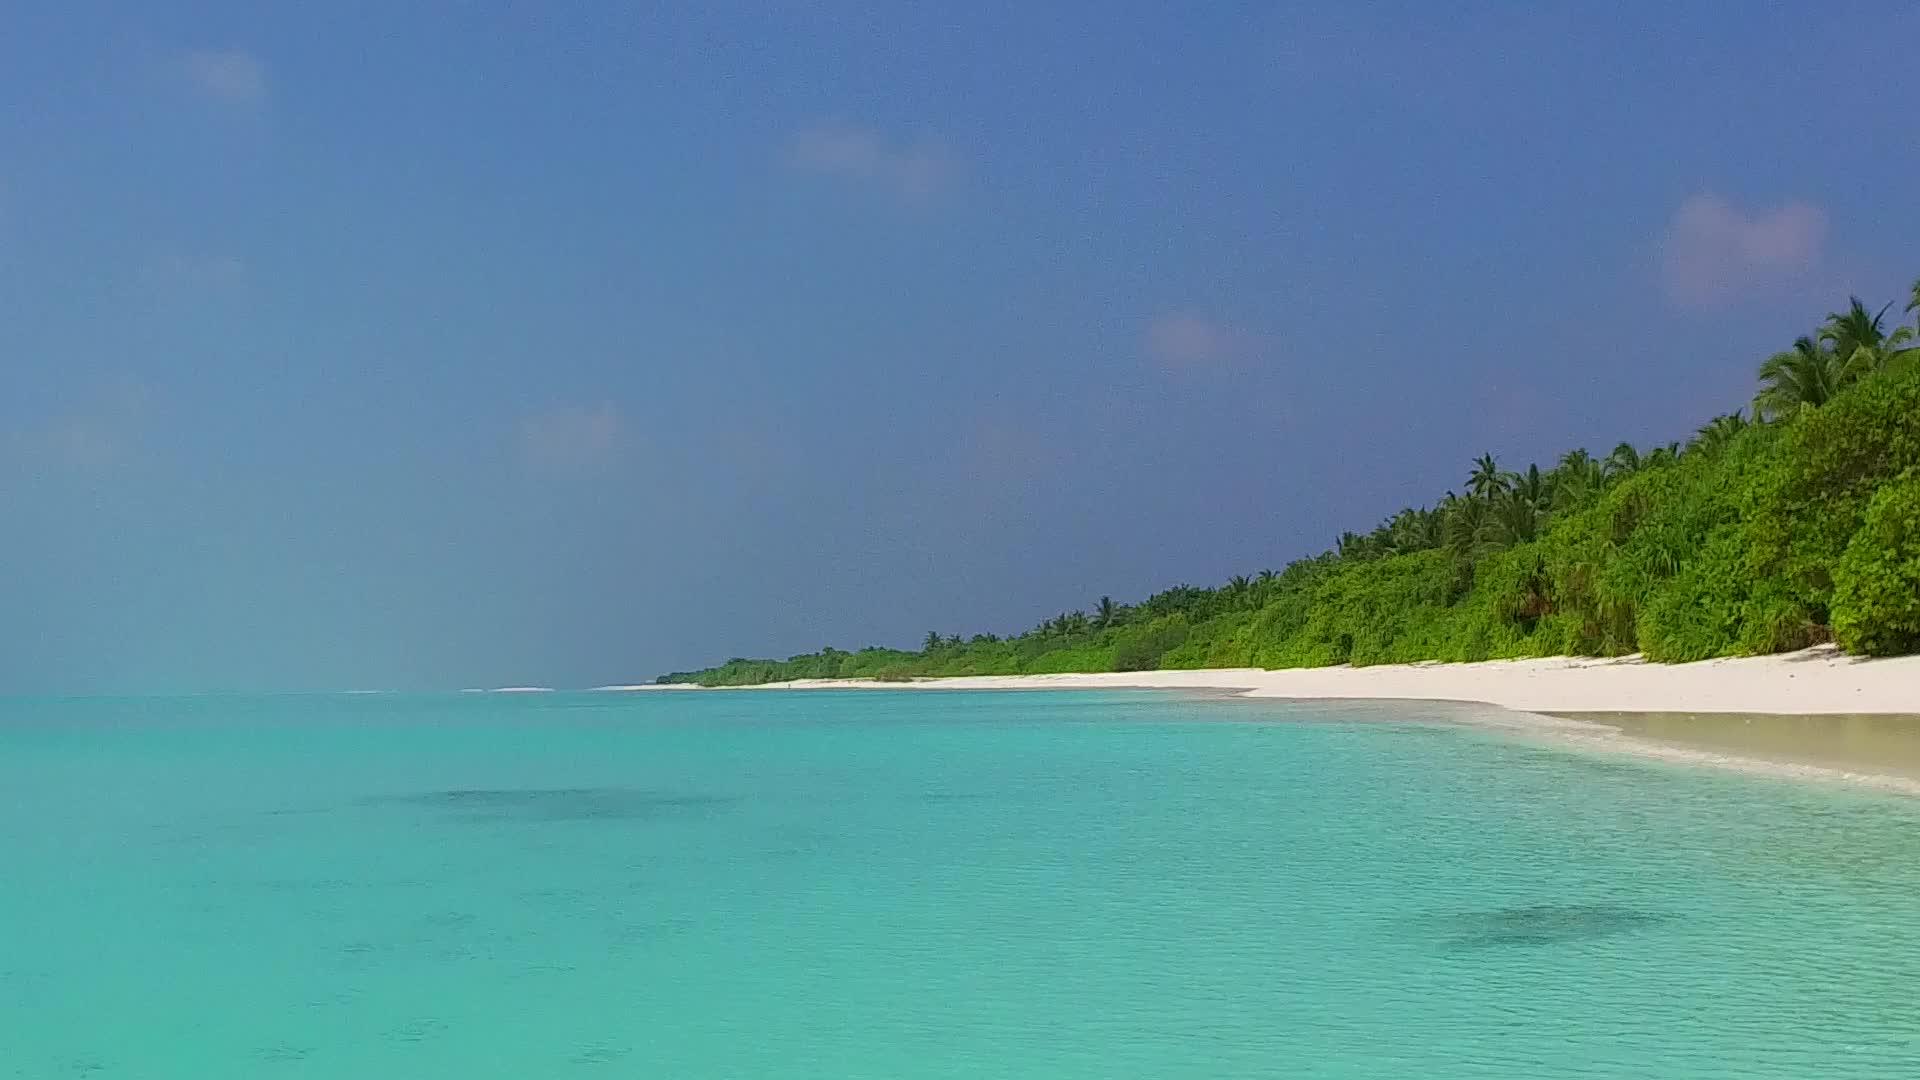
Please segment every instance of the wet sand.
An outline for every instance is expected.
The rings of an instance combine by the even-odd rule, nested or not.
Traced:
[[[1920,714],[1858,714],[1792,715],[1745,713],[1654,712],[1555,712],[1558,718],[1603,726],[1617,733],[1608,739],[1625,745],[1648,744],[1668,748],[1677,754],[1700,755],[1735,767],[1742,763],[1769,765],[1807,775],[1851,779],[1878,777],[1920,784]]]

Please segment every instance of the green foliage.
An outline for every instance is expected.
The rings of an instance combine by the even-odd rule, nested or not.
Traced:
[[[1133,629],[1114,645],[1110,670],[1119,671],[1156,670],[1165,654],[1183,644],[1189,637],[1188,621],[1184,615],[1176,614],[1155,621],[1147,626]]]
[[[1722,528],[1690,558],[1675,564],[1672,575],[1661,579],[1648,588],[1638,611],[1637,637],[1648,659],[1664,662],[1694,661],[1738,651],[1743,637],[1744,582],[1740,563],[1737,531]]]
[[[1417,612],[1445,606],[1453,581],[1454,556],[1442,549],[1348,564],[1318,582],[1300,628],[1265,651],[1260,662],[1277,666],[1310,666],[1333,663],[1376,664],[1410,658],[1408,635],[1418,636]]]
[[[1834,630],[1837,641],[1845,649],[1877,656],[1920,651],[1920,469],[1908,471],[1878,491],[1865,511],[1863,523],[1835,568]]]
[[[1879,489],[1901,473],[1920,464],[1920,370],[1890,371],[1868,380],[1821,409],[1809,411],[1785,425],[1778,460],[1752,478],[1742,510],[1749,531],[1748,571],[1758,580],[1779,581],[1823,622],[1833,595],[1833,568],[1860,527],[1867,505]]]
[[[1179,584],[1129,606],[1101,596],[1088,612],[1062,612],[1022,635],[962,637],[929,632],[918,652],[869,647],[853,654],[829,648],[780,661],[737,658],[715,668],[662,676],[661,681],[726,686],[810,678],[908,679],[913,677],[1246,666],[1279,667],[1643,652],[1652,661],[1679,661],[1790,650],[1832,638],[1849,651],[1879,654],[1920,650],[1920,356],[1910,327],[1889,328],[1858,300],[1762,366],[1754,420],[1737,412],[1713,418],[1688,441],[1642,451],[1624,442],[1600,459],[1583,449],[1566,452],[1551,469],[1504,470],[1491,453],[1473,461],[1462,487],[1429,507],[1403,509],[1366,533],[1344,532],[1329,551],[1209,589]],[[1920,316],[1920,282],[1909,310]]]
[[[1780,419],[1793,416],[1801,410],[1824,405],[1841,391],[1850,380],[1847,366],[1824,342],[1803,336],[1795,341],[1793,348],[1771,356],[1760,368],[1761,388],[1753,401],[1755,415],[1766,419]]]

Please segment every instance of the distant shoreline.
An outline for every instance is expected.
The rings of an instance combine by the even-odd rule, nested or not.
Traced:
[[[697,687],[682,683],[621,689],[642,690],[864,689],[869,690],[1088,690],[1155,689],[1229,691],[1248,698],[1418,700],[1470,702],[1535,713],[1656,712],[1808,714],[1920,714],[1920,655],[1867,660],[1821,646],[1794,652],[1673,664],[1648,663],[1637,657],[1609,658],[1568,657],[1474,662],[1275,669],[1193,669],[1041,675],[932,677],[901,681],[854,679],[797,680],[738,687]]]
[[[1239,699],[1428,701],[1490,706],[1493,710],[1461,716],[1464,722],[1579,752],[1615,753],[1681,765],[1704,766],[1781,779],[1838,782],[1920,797],[1920,656],[1864,660],[1824,646],[1791,653],[1675,664],[1651,664],[1636,658],[1578,658],[1289,669],[1158,670],[1148,672],[930,678],[909,681],[809,680],[712,689],[675,683],[622,689],[724,691],[798,690],[1011,691],[1054,690],[1160,690],[1214,692]],[[1856,731],[1841,725],[1880,719],[1881,739],[1863,746]],[[1914,715],[1911,731],[1897,720]],[[1741,713],[1761,723],[1743,725]],[[1781,722],[1809,717],[1797,726]]]

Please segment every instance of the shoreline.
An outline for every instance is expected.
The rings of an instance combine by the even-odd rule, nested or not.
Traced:
[[[1614,756],[1687,768],[1704,768],[1773,780],[1843,786],[1920,799],[1920,773],[1872,765],[1856,768],[1830,764],[1814,750],[1774,748],[1764,753],[1722,751],[1683,741],[1625,731],[1601,722],[1573,720],[1571,726],[1508,724],[1477,725],[1492,730],[1502,730],[1531,743],[1576,754]],[[1920,744],[1920,717],[1916,717],[1912,737]],[[1546,717],[1549,721],[1568,718]]]
[[[744,687],[657,686],[649,689],[1007,691],[1056,690],[1161,690],[1203,692],[1249,701],[1367,700],[1440,702],[1486,707],[1456,721],[1574,752],[1614,754],[1684,766],[1703,766],[1777,779],[1834,783],[1920,797],[1920,656],[1862,660],[1822,646],[1793,653],[1662,665],[1637,658],[1574,658],[1297,669],[1213,669],[1018,676],[972,676],[885,682],[866,680],[803,680]],[[1860,739],[1862,725],[1878,729],[1877,739]]]
[[[1005,676],[956,676],[889,682],[857,679],[801,680],[736,687],[699,687],[675,683],[639,689],[817,690],[822,689],[911,690],[1097,690],[1152,689],[1225,691],[1249,698],[1308,700],[1416,700],[1468,702],[1539,714],[1595,712],[1643,713],[1864,714],[1920,714],[1920,656],[1871,659],[1848,656],[1828,645],[1795,652],[1756,657],[1722,658],[1683,664],[1651,664],[1636,656],[1613,658],[1563,657],[1466,663],[1426,662],[1416,664],[1283,669],[1192,669],[1128,672]]]

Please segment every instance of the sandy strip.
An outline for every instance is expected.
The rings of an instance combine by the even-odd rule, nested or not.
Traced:
[[[1637,657],[1604,659],[1576,658],[1273,670],[1223,669],[1056,675],[962,677],[893,682],[862,680],[804,680],[766,685],[770,689],[948,689],[952,690],[1117,689],[1235,690],[1250,698],[1420,700],[1477,702],[1532,713],[1649,712],[1813,714],[1920,713],[1920,656],[1880,659],[1856,659],[1824,646],[1792,653],[1671,665],[1648,663]]]
[[[1247,698],[1294,700],[1422,700],[1495,706],[1461,710],[1447,718],[1574,751],[1620,754],[1684,765],[1706,766],[1789,780],[1839,782],[1920,796],[1920,656],[1866,660],[1824,646],[1793,653],[1665,666],[1637,658],[1577,658],[1275,670],[1239,669],[925,679],[908,682],[809,680],[772,684],[757,689],[993,690],[1103,690],[1146,689],[1210,691]]]
[[[1537,719],[1544,722],[1521,734],[1574,749],[1618,753],[1688,765],[1702,765],[1785,779],[1842,782],[1920,796],[1920,715],[1878,714],[1799,715],[1711,713],[1589,713]]]

